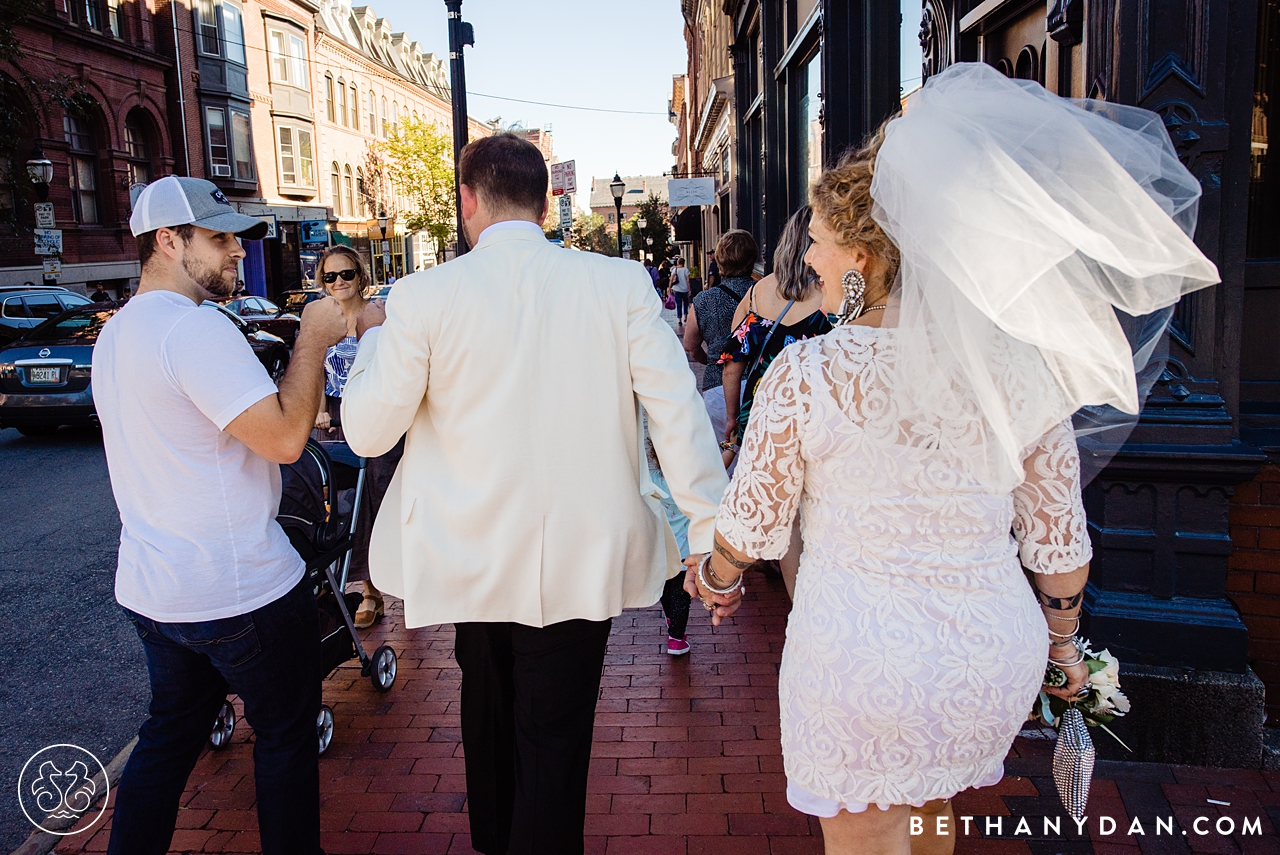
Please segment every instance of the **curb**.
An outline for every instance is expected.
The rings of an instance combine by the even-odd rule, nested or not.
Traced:
[[[9,855],[47,855],[67,836],[36,830],[26,841]],[[136,735],[105,767],[106,781],[110,788],[114,788],[120,778],[131,753],[139,740]],[[64,820],[52,824],[60,831],[73,825],[77,820]],[[92,780],[100,789],[102,784],[101,776],[95,775]]]

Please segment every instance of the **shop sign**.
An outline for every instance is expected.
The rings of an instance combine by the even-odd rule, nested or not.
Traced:
[[[714,178],[709,177],[700,177],[696,178],[671,179],[668,184],[669,207],[678,207],[712,205],[716,203]]]
[[[300,238],[302,244],[328,244],[329,240],[327,220],[305,220],[300,222]]]
[[[278,227],[277,216],[272,213],[255,215],[258,218],[268,224],[268,229],[263,239],[278,239]]]

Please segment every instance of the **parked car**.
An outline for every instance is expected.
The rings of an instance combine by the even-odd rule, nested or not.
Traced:
[[[119,309],[113,305],[104,306],[90,303],[88,307],[75,308],[45,321],[8,346],[0,347],[0,428],[14,427],[27,436],[48,435],[62,425],[97,424],[91,386],[92,352],[103,324]],[[217,304],[205,302],[235,324],[274,380],[278,381],[288,366],[289,350],[282,339],[264,331]]]
[[[92,352],[102,325],[118,310],[112,306],[89,308],[77,308],[46,320],[17,341],[0,349],[0,427],[14,427],[27,437],[50,434],[63,424],[80,425],[97,423],[90,384]]]
[[[255,322],[248,321],[223,306],[211,301],[204,301],[202,305],[216,309],[233,322],[245,337],[259,360],[267,370],[273,381],[278,382],[288,366],[290,355],[288,347],[281,337],[265,331]]]
[[[61,288],[42,286],[13,287],[0,288],[0,347],[15,340],[48,319],[68,310],[92,304],[88,298]]]
[[[289,347],[293,347],[300,324],[299,315],[284,310],[265,298],[254,296],[236,298],[222,304],[227,309],[246,321],[256,324],[262,329],[283,339]]]
[[[305,306],[312,301],[322,299],[328,296],[322,289],[300,289],[283,292],[281,301],[285,312],[292,313],[300,317]]]

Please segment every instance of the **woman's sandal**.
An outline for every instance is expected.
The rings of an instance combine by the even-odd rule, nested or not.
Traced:
[[[362,629],[371,627],[384,616],[384,604],[381,596],[372,597],[365,595],[354,616],[354,623],[357,628]]]

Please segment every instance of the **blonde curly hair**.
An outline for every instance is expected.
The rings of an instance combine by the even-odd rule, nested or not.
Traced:
[[[815,216],[834,232],[841,246],[861,249],[881,262],[885,268],[886,283],[891,284],[896,276],[900,259],[898,248],[872,216],[873,202],[870,191],[877,155],[892,117],[885,122],[865,140],[861,147],[848,150],[835,165],[825,170],[811,188],[810,201]]]

